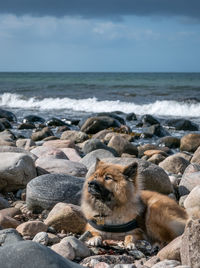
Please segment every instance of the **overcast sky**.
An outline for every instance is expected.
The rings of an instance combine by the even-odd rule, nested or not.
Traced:
[[[200,0],[92,0],[7,0],[0,2],[0,71],[118,71],[141,72],[167,71],[186,72],[200,72]]]

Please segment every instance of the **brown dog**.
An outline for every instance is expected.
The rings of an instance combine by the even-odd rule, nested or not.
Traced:
[[[125,167],[120,165],[108,164],[97,159],[94,173],[85,181],[82,198],[82,209],[88,222],[86,228],[94,236],[87,242],[91,245],[100,245],[104,239],[125,240],[125,246],[128,248],[134,248],[134,243],[136,240],[145,239],[151,242],[158,242],[161,247],[183,233],[185,225],[188,217],[184,209],[177,205],[175,201],[164,195],[154,192],[145,190],[141,191],[137,176],[137,169],[138,167],[137,162]]]

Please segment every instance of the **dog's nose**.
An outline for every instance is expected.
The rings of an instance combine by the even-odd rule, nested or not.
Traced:
[[[99,186],[98,182],[94,181],[90,181],[89,183],[88,181],[88,184],[90,187],[99,188]]]

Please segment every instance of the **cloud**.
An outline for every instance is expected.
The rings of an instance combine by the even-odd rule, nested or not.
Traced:
[[[118,20],[124,16],[134,15],[139,16],[183,16],[187,18],[192,18],[200,20],[200,1],[198,0],[151,0],[100,0],[102,1],[94,0],[57,0],[59,1],[51,0],[8,0],[4,1],[0,1],[0,14],[14,14],[18,16],[26,15],[37,16],[52,16],[56,17],[69,16],[77,16],[89,18],[108,18]]]

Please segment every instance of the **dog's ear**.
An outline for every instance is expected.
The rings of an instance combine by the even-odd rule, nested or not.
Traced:
[[[138,165],[135,161],[135,163],[133,163],[125,167],[123,171],[123,175],[125,176],[127,180],[134,181],[135,178],[137,174]]]
[[[101,162],[102,164],[102,161],[98,158],[96,158],[95,169],[96,170],[99,166]]]

